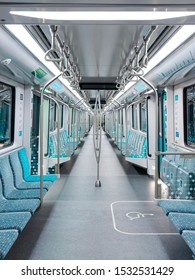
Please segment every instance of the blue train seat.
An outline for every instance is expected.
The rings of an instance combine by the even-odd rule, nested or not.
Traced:
[[[59,157],[58,156],[57,147],[57,135],[55,134],[51,135],[50,134],[49,141],[49,156],[55,158]],[[61,159],[63,157],[68,157],[68,146],[64,146],[62,145],[62,141],[60,141],[60,155]]]
[[[0,178],[0,213],[11,212],[22,212],[24,211],[29,212],[32,214],[37,210],[40,204],[40,200],[38,199],[32,199],[10,200],[12,199],[7,200],[3,195],[2,184],[2,182]]]
[[[162,200],[158,202],[159,205],[167,215],[171,212],[187,213],[191,213],[195,214],[195,201],[187,200],[177,200],[170,199],[166,200]]]
[[[195,214],[183,213],[169,213],[168,217],[172,222],[180,233],[184,230],[195,230]]]
[[[4,259],[7,254],[16,240],[18,236],[18,231],[16,230],[0,230],[0,258],[1,260]]]
[[[20,232],[22,231],[30,219],[31,218],[31,214],[28,212],[15,212],[10,213],[0,213],[0,230],[9,229],[15,229],[19,231]]]
[[[192,251],[195,257],[195,231],[188,230],[184,230],[182,233],[182,236],[185,241],[188,245]]]
[[[128,134],[129,136],[127,142],[127,155],[125,156],[132,158],[146,158],[147,156],[147,140],[145,135],[142,135],[134,131],[129,131]]]
[[[38,175],[31,175],[30,172],[30,166],[26,152],[26,150],[27,149],[23,148],[18,151],[18,153],[19,159],[22,167],[23,175],[23,179],[28,182],[39,182],[40,180],[40,176]],[[54,182],[57,178],[58,177],[54,174],[46,174],[48,175],[43,175],[43,180],[45,181],[49,181]]]
[[[18,156],[18,152],[16,151],[14,152],[12,152],[9,156],[10,164],[14,175],[14,179],[15,187],[18,189],[40,189],[40,185],[39,181],[37,182],[30,181],[26,182],[23,178],[23,171],[20,160]],[[51,187],[52,183],[51,181],[46,181],[48,182],[43,182],[43,188],[47,190]],[[35,175],[31,176],[34,177],[34,176]]]
[[[169,197],[172,198],[181,199],[179,198],[186,199],[191,199],[194,197],[195,193],[195,158],[192,158],[180,155],[166,155],[162,160],[162,166],[161,177],[164,182],[168,187],[169,191]],[[182,151],[172,147],[168,147],[168,151],[178,152],[182,152]]]
[[[59,134],[61,135],[64,147],[66,147],[67,150],[70,150],[70,155],[72,155],[74,151],[74,147],[76,143],[77,142],[72,142],[69,140],[68,133],[66,130],[64,130]]]
[[[9,156],[5,156],[0,158],[0,175],[2,180],[3,192],[5,198],[10,199],[25,199],[40,198],[40,190],[36,189],[20,190],[16,189],[14,182],[14,178],[13,174],[8,157]],[[45,195],[47,191],[44,189],[43,191],[44,195]]]

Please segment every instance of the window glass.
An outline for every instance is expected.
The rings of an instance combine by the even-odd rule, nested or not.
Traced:
[[[14,102],[14,91],[12,87],[4,84],[0,83],[0,149],[4,149],[3,148],[12,144],[14,139]]]
[[[132,105],[132,128],[137,130],[138,128],[137,112],[137,103],[136,105]]]
[[[140,130],[144,132],[148,131],[147,130],[147,117],[146,112],[147,114],[146,109],[146,102],[142,102],[141,104],[140,102]]]
[[[186,121],[187,123],[185,124],[186,128],[186,143],[187,145],[192,147],[195,148],[195,86],[194,86],[187,88],[186,95]]]

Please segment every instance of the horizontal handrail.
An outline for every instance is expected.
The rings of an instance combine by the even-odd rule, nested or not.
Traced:
[[[195,152],[162,152],[158,151],[157,150],[156,155],[194,155],[195,157]]]

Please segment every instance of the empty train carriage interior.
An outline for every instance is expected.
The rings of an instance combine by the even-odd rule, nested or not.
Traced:
[[[137,260],[192,260],[195,254],[195,51],[195,4],[191,1],[160,1],[154,6],[153,1],[140,1],[136,4],[131,1],[70,1],[38,1],[1,1],[0,6],[0,178],[0,259],[15,260],[61,259],[72,260],[107,260],[111,259],[124,260],[132,259]]]

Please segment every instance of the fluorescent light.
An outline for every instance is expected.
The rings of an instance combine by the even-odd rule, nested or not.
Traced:
[[[45,55],[44,51],[42,49],[32,37],[25,28],[21,25],[5,25],[8,30],[15,36],[19,39],[19,40],[33,55],[37,57],[37,59],[47,67],[55,76],[59,74],[60,72],[58,68],[56,67],[54,63],[49,62],[44,59]],[[58,79],[64,84],[66,88],[68,88],[70,92],[74,94],[79,100],[82,99],[78,93],[70,87],[69,82],[61,77]],[[86,105],[85,103],[86,107],[89,107]]]
[[[143,69],[144,71],[144,75],[145,75],[161,62],[164,59],[172,52],[178,47],[186,40],[191,36],[192,36],[195,31],[195,26],[193,25],[186,25],[188,26],[183,26],[160,50],[156,53],[148,63],[148,67]],[[125,90],[121,92],[118,93],[114,98],[115,100],[119,98],[137,82],[130,81],[125,87]]]
[[[124,21],[153,20],[159,20],[175,18],[182,17],[191,16],[195,15],[194,11],[165,11],[60,11],[54,11],[56,12],[50,11],[10,11],[10,14],[15,15],[28,17],[33,18],[45,19],[50,20],[75,21],[112,21],[110,20],[117,21],[121,21],[126,20]]]
[[[186,40],[195,32],[195,26],[193,25],[186,25],[188,26],[183,26],[165,45],[155,54],[149,62],[148,65],[148,67],[144,69],[144,74],[148,73],[151,69],[152,69],[164,59],[172,52],[178,47]]]

